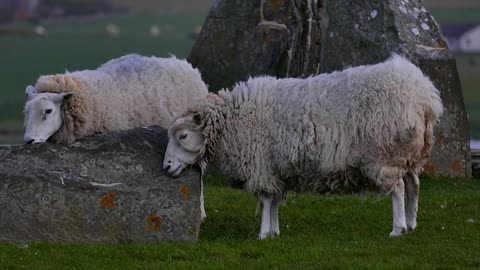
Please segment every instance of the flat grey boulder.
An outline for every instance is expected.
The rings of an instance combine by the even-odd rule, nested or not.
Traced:
[[[199,197],[200,193],[200,171],[195,169],[189,169],[179,178],[172,178],[165,175],[162,170],[162,159],[168,141],[166,131],[157,126],[118,132],[87,138],[68,146],[51,144],[0,146],[0,241],[103,242],[115,243],[120,242],[190,241],[197,239],[200,225]]]
[[[202,30],[189,56],[189,61],[201,71],[202,78],[209,86],[210,92],[233,86],[236,82],[246,80],[251,76],[268,75],[279,77],[304,77],[360,65],[373,64],[384,61],[394,53],[404,55],[420,67],[440,91],[445,111],[435,131],[436,143],[432,151],[431,159],[425,167],[427,173],[436,175],[471,176],[471,165],[469,149],[469,126],[454,56],[449,51],[435,20],[425,8],[421,0],[402,1],[398,0],[370,0],[362,1],[340,0],[331,1],[321,0],[215,0],[203,25]]]

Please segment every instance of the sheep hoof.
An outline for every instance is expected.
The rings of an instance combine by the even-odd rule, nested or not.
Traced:
[[[410,224],[407,223],[407,232],[413,232],[416,228],[416,222],[413,222]]]
[[[207,216],[205,211],[202,207],[200,213],[201,211],[201,221],[203,222],[206,218]]]
[[[258,239],[261,240],[267,239],[269,235],[268,233],[261,233],[258,235]]]
[[[398,237],[404,234],[405,232],[406,234],[406,229],[405,227],[401,227],[399,228],[394,228],[390,234],[388,235],[391,237]]]
[[[407,226],[407,231],[408,233],[413,232],[416,228],[416,226]]]
[[[273,231],[274,232],[270,232],[269,235],[270,238],[275,238],[279,236],[279,232]]]

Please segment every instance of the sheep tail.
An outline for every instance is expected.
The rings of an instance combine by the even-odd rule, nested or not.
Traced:
[[[421,157],[425,159],[428,158],[429,158],[431,149],[432,149],[433,143],[433,124],[431,120],[431,119],[426,118],[425,121],[424,143],[424,144],[423,148],[421,152]]]
[[[432,101],[431,105],[427,107],[424,113],[425,116],[424,121],[425,126],[424,137],[424,145],[421,152],[421,158],[425,159],[430,157],[430,152],[433,146],[434,139],[434,135],[433,128],[438,121],[443,112],[443,107],[440,98],[437,93]],[[435,90],[435,92],[439,92]]]

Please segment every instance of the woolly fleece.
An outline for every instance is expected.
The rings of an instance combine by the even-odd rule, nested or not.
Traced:
[[[194,104],[183,117],[200,114],[203,119],[201,129],[205,138],[204,160],[213,158],[218,162],[224,175],[233,180],[243,182],[247,190],[258,193],[281,194],[288,190],[327,192],[350,192],[368,188],[390,192],[405,173],[418,174],[429,155],[433,141],[433,127],[443,112],[443,108],[438,90],[419,68],[400,56],[395,56],[380,64],[356,67],[329,74],[323,74],[305,79],[262,77],[254,78],[236,85],[232,91],[220,91],[218,96],[209,95],[204,101]],[[174,122],[169,129],[178,129]]]
[[[187,106],[191,104],[193,99],[205,97],[208,93],[207,87],[202,80],[199,71],[184,60],[179,60],[174,57],[168,58],[146,57],[132,54],[111,60],[94,70],[86,70],[63,74],[42,76],[38,80],[35,86],[39,92],[64,93],[70,92],[75,95],[62,106],[63,125],[56,133],[51,136],[50,141],[57,143],[65,143],[69,144],[81,138],[95,134],[156,124],[166,128],[173,118],[173,113],[181,113],[185,111]]]

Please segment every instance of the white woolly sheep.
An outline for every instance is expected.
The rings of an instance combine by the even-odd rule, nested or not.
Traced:
[[[246,189],[257,194],[263,206],[259,239],[279,235],[278,204],[288,190],[301,191],[312,191],[321,193],[356,192],[371,190],[391,193],[392,198],[393,226],[392,237],[415,229],[418,204],[419,181],[418,175],[430,153],[433,141],[433,126],[444,111],[438,91],[420,69],[399,55],[392,58],[380,64],[350,68],[343,71],[320,75],[306,79],[258,77],[236,85],[232,91],[220,91],[218,96],[211,94],[204,100],[190,107],[189,111],[176,118],[169,127],[169,142],[163,164],[165,170],[172,175],[178,175],[187,165],[199,163],[203,168],[207,161],[213,158],[218,161],[223,174],[231,180],[243,182]],[[405,190],[407,196],[406,205],[404,201]]]
[[[196,99],[202,99],[208,94],[208,90],[200,75],[198,70],[193,68],[188,62],[174,58],[166,58],[146,57],[138,55],[127,55],[122,57],[109,61],[95,70],[86,70],[63,74],[42,76],[38,80],[35,87],[28,86],[26,92],[28,99],[25,108],[25,134],[24,139],[26,143],[42,143],[48,140],[52,142],[69,144],[81,138],[92,135],[150,125],[159,125],[166,128],[173,118],[174,113],[181,113]]]

